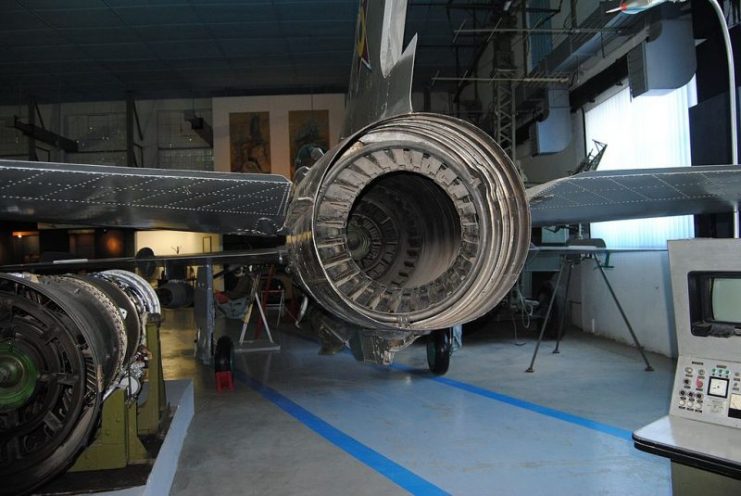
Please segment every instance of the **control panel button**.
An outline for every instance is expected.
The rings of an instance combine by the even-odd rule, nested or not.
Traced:
[[[684,399],[680,399],[679,404],[680,407],[684,407],[685,405],[685,401]]]
[[[704,382],[700,379],[698,378],[696,381],[696,387],[699,388],[703,388]]]
[[[692,374],[693,370],[693,368],[691,367],[687,367],[686,366],[685,371],[688,374]]]
[[[705,374],[705,370],[703,369],[699,369],[698,374],[700,376],[704,376]]]

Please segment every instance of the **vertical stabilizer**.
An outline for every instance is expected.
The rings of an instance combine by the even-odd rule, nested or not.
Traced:
[[[416,35],[410,42],[406,49],[402,50],[407,4],[407,0],[361,0],[357,19],[355,45],[350,82],[346,103],[346,114],[343,135],[347,136],[370,123],[386,117],[412,112],[411,89],[416,43]]]

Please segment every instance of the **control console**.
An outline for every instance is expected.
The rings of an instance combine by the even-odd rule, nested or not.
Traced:
[[[678,358],[668,415],[633,432],[635,448],[668,458],[672,461],[672,482],[677,494],[726,494],[741,495],[741,256],[741,239],[694,239],[669,242],[669,260],[677,340]]]
[[[682,356],[678,360],[669,415],[734,427],[741,427],[741,363],[733,362],[725,362],[709,359],[700,359]]]

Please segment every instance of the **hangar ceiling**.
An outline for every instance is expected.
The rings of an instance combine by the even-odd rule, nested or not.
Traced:
[[[128,91],[137,99],[315,92],[345,92],[348,82],[358,0],[279,0],[267,1],[189,0],[6,0],[0,4],[0,104],[22,104],[33,98],[39,102],[54,102],[123,99]],[[435,72],[452,73],[455,69],[455,56],[450,44],[457,20],[455,10],[449,15],[443,0],[425,2],[410,0],[406,31],[408,39],[416,31],[420,36],[415,83],[419,87],[429,83]]]

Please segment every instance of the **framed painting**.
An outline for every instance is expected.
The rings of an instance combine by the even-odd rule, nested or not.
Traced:
[[[230,156],[231,172],[271,173],[270,143],[270,131],[269,112],[240,112],[229,114]]]
[[[291,164],[291,179],[297,169],[304,166],[310,166],[315,162],[316,154],[312,154],[313,148],[319,148],[325,153],[329,147],[329,110],[301,110],[289,112],[289,133]]]

